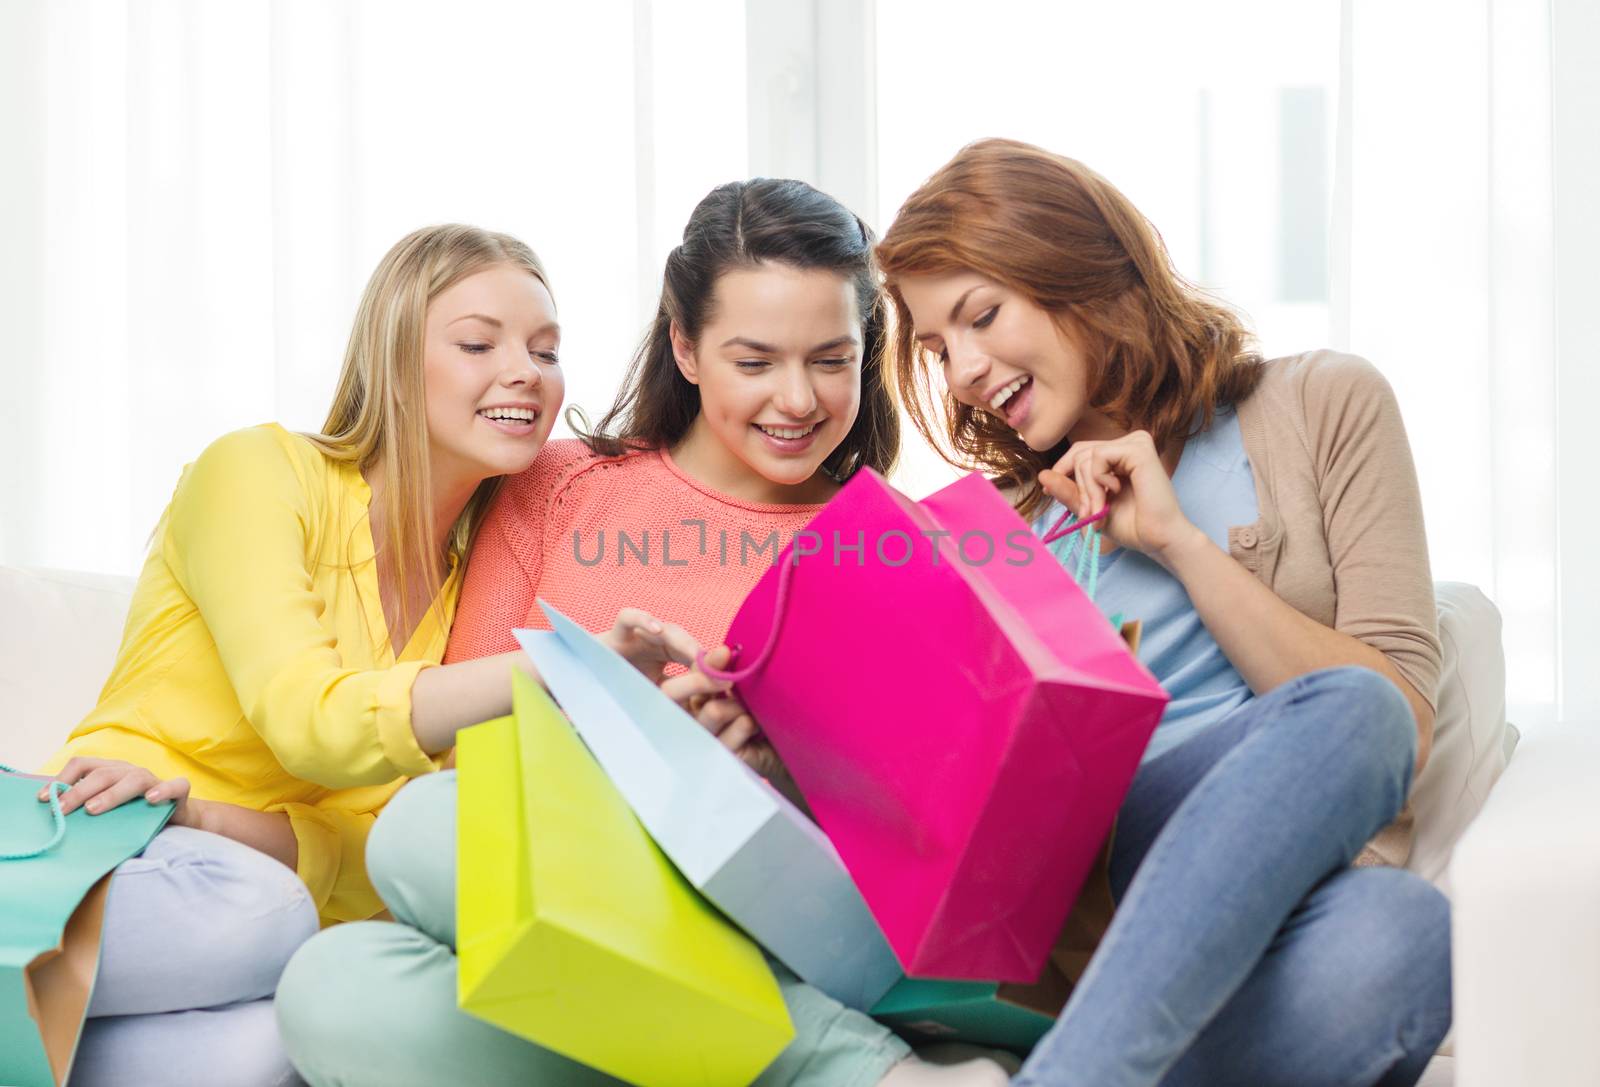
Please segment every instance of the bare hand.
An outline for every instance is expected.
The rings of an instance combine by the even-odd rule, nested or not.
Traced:
[[[769,778],[784,772],[781,761],[768,740],[761,734],[759,726],[726,681],[713,679],[694,665],[689,671],[665,680],[661,685],[663,691],[688,712],[729,750],[759,774]],[[714,668],[727,669],[732,655],[727,646],[721,646],[706,655],[707,664]]]
[[[1199,531],[1182,511],[1166,469],[1148,431],[1136,431],[1109,441],[1076,441],[1054,467],[1039,474],[1042,488],[1080,518],[1094,515],[1110,504],[1110,512],[1099,527],[1114,544],[1142,552],[1164,563],[1172,548],[1192,541]]]
[[[599,640],[620,655],[654,683],[661,684],[666,664],[675,663],[692,667],[700,646],[688,633],[676,624],[664,623],[640,609],[624,608],[619,612],[613,630],[599,636]]]
[[[175,805],[170,824],[199,828],[197,801],[189,802],[189,781],[182,777],[162,781],[149,770],[118,760],[76,757],[70,760],[54,779],[73,786],[61,794],[62,812],[67,815],[81,806],[91,815],[97,815],[141,797],[150,804],[172,801]],[[48,800],[49,786],[37,796],[42,802]]]

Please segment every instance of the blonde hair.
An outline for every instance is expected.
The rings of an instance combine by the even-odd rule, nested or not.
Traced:
[[[452,556],[463,562],[472,539],[499,486],[500,476],[483,481],[466,505],[441,555],[433,552],[432,495],[423,362],[426,312],[433,299],[462,279],[494,265],[507,264],[523,269],[551,290],[543,263],[527,245],[508,235],[457,223],[419,229],[395,244],[377,266],[364,290],[350,335],[334,399],[321,432],[306,435],[326,456],[365,469],[381,462],[385,484],[381,492],[382,539],[373,539],[377,552],[387,555],[405,630],[412,630],[421,616],[407,587],[414,571],[422,570],[427,602],[441,590],[440,564]]]

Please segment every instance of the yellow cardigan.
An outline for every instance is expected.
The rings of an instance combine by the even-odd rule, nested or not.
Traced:
[[[159,526],[137,585],[116,663],[96,705],[45,769],[53,773],[74,755],[120,759],[146,767],[161,777],[187,776],[194,796],[289,815],[298,843],[298,870],[326,923],[372,917],[384,908],[365,874],[365,841],[380,809],[409,778],[438,768],[417,743],[410,725],[411,689],[418,672],[442,660],[460,579],[457,568],[397,659],[390,645],[378,587],[367,510],[371,492],[357,468],[330,460],[306,439],[272,424],[226,434],[186,469]]]

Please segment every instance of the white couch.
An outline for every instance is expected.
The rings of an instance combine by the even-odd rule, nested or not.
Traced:
[[[1600,1046],[1591,1037],[1600,1030],[1600,724],[1543,728],[1520,744],[1507,771],[1512,744],[1504,718],[1504,668],[1498,611],[1470,585],[1441,583],[1437,588],[1445,661],[1434,753],[1412,792],[1419,837],[1409,866],[1451,894],[1455,904],[1454,937],[1456,1029],[1423,1081],[1424,1087],[1600,1086]],[[36,769],[94,703],[119,643],[132,585],[131,579],[0,567],[0,763]]]

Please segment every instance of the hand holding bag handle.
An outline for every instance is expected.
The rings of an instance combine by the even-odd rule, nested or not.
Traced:
[[[54,827],[53,836],[44,844],[33,849],[14,852],[0,852],[0,861],[13,860],[24,860],[39,856],[56,847],[65,838],[66,824],[60,800],[61,795],[70,788],[65,782],[53,781],[49,784],[48,800],[51,808]],[[0,763],[0,773],[19,774],[17,769]]]

